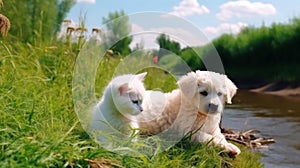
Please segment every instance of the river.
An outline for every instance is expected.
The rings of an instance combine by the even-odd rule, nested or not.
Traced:
[[[277,96],[251,92],[243,90],[239,90],[236,96],[234,97],[232,105],[227,105],[223,115],[222,127],[240,130],[258,129],[260,132],[259,136],[275,138],[275,143],[269,145],[268,148],[260,149],[263,155],[261,160],[264,164],[266,168],[296,168],[300,167],[300,98],[290,98]]]

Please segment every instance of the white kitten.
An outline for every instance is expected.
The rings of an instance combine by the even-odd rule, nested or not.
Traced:
[[[144,78],[147,72],[135,75],[130,74],[119,76],[113,79],[108,85],[105,89],[103,95],[101,99],[95,107],[92,113],[90,126],[92,130],[94,135],[96,136],[97,140],[104,141],[110,136],[114,137],[116,136],[120,137],[128,136],[132,134],[132,128],[138,128],[138,124],[135,121],[134,117],[143,111],[141,105],[145,90],[143,83]]]

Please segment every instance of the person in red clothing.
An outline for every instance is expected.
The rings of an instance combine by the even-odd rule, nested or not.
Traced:
[[[153,63],[157,64],[158,62],[158,56],[153,56]]]

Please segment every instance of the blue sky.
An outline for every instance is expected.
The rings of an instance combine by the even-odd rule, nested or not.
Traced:
[[[274,22],[279,23],[286,23],[290,19],[294,17],[300,17],[300,0],[294,0],[285,1],[281,0],[238,0],[234,1],[216,0],[153,0],[149,1],[135,0],[77,0],[76,4],[70,11],[66,19],[71,19],[75,22],[78,22],[80,14],[81,13],[86,15],[85,21],[86,27],[90,30],[94,27],[102,27],[102,18],[107,16],[109,12],[124,10],[126,14],[134,14],[144,12],[154,11],[171,14],[179,17],[191,23],[204,33],[209,40],[213,39],[219,36],[223,33],[238,33],[243,26],[254,26],[259,27],[264,23],[265,25],[269,25]],[[135,23],[134,28],[141,30],[143,27]],[[181,30],[177,30],[179,35]]]

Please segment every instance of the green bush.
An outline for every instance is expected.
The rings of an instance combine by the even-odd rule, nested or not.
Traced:
[[[213,41],[213,43],[222,59],[225,69],[232,77],[240,79],[241,78],[249,79],[254,78],[264,80],[269,82],[282,80],[287,81],[294,81],[299,80],[299,76],[300,72],[298,66],[300,62],[299,52],[300,32],[300,19],[295,18],[286,24],[273,24],[269,27],[263,26],[259,28],[251,27],[244,28],[237,36],[225,34]]]

